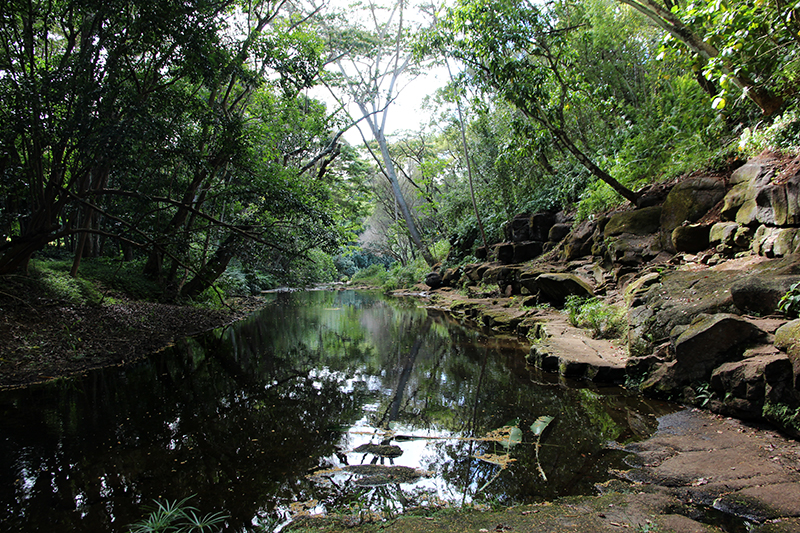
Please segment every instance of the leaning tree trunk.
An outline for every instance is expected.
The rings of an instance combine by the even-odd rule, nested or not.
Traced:
[[[237,233],[232,233],[227,238],[220,246],[215,253],[210,259],[197,273],[194,277],[182,287],[180,294],[186,297],[195,298],[211,287],[216,280],[225,272],[230,261],[235,255],[236,249],[242,240],[242,236]]]

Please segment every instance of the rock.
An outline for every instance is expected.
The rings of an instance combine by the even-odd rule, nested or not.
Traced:
[[[442,285],[450,287],[454,287],[458,285],[462,273],[460,268],[447,268],[442,274]]]
[[[598,227],[598,223],[594,221],[584,221],[579,224],[565,240],[564,255],[566,260],[571,260],[591,254],[593,242],[592,238],[596,228]]]
[[[635,235],[647,235],[652,234],[658,231],[662,214],[662,209],[659,205],[630,211],[626,211],[614,214],[610,218],[604,229],[604,236],[607,238],[627,233]]]
[[[559,242],[565,238],[570,232],[572,228],[572,224],[568,223],[557,223],[552,226],[549,230],[547,240],[551,242]]]
[[[497,261],[504,264],[512,264],[514,257],[514,245],[511,243],[502,243],[495,246],[494,250]]]
[[[576,275],[568,273],[548,273],[539,275],[536,279],[536,284],[543,296],[552,302],[557,305],[562,305],[568,296],[574,295],[585,297],[590,297],[594,295],[592,288],[588,283]]]
[[[726,195],[721,215],[726,220],[734,220],[743,226],[754,226],[760,224],[766,224],[770,226],[795,226],[800,224],[800,175],[796,172],[785,175],[777,176],[779,160],[771,155],[755,157],[738,169],[731,176],[732,189]]]
[[[679,182],[669,193],[663,205],[660,221],[660,226],[666,237],[663,243],[665,247],[672,251],[671,235],[673,230],[686,222],[693,223],[697,221],[725,197],[725,187],[721,180],[709,177],[696,177]]]
[[[785,276],[771,277],[755,275],[734,282],[731,286],[731,295],[734,305],[743,312],[755,313],[762,315],[766,315],[774,313],[781,298],[791,287],[795,283],[800,281],[800,276]]]
[[[506,229],[506,238],[511,241],[516,242],[520,242],[530,240],[530,214],[521,214],[515,216],[509,223]]]
[[[637,300],[642,306],[652,310],[652,315],[646,317],[638,327],[638,333],[640,337],[652,339],[657,342],[668,337],[676,325],[689,325],[699,314],[736,313],[737,309],[733,303],[729,289],[736,276],[730,272],[705,270],[697,272],[693,271],[669,271],[662,273],[660,281],[650,286],[645,293],[637,296]]]
[[[630,282],[625,288],[623,292],[623,298],[628,305],[631,305],[634,300],[648,289],[652,285],[658,282],[661,276],[658,272],[650,272]]]
[[[792,373],[792,365],[785,353],[778,353],[756,356],[737,361],[724,363],[714,370],[711,375],[710,384],[711,389],[719,393],[720,397],[724,397],[719,410],[721,414],[743,418],[760,418],[764,406],[767,387],[791,387]]]
[[[530,221],[530,236],[529,240],[543,242],[548,240],[549,231],[555,222],[555,214],[551,212],[539,212],[531,216]]]
[[[684,225],[676,227],[673,231],[671,237],[673,249],[678,252],[684,252],[695,253],[709,248],[709,226],[700,224]]]
[[[537,280],[539,276],[545,273],[544,270],[532,268],[534,269],[526,269],[521,271],[518,276],[517,280],[521,287],[521,294],[530,294],[535,295],[539,293],[540,289]]]
[[[555,222],[555,214],[551,212],[539,212],[532,215],[524,214],[515,216],[506,228],[506,238],[513,242],[537,241],[543,242],[548,240],[548,234],[550,229]]]
[[[539,241],[530,241],[526,242],[515,243],[513,246],[513,263],[522,263],[535,258],[542,254],[543,250],[543,243]]]
[[[765,335],[761,329],[746,320],[732,314],[718,314],[701,317],[691,324],[673,343],[675,365],[671,372],[671,378],[678,384],[688,384],[695,381],[704,381],[709,378],[713,369],[720,364],[740,356],[744,348],[744,343]]]
[[[774,346],[780,350],[786,353],[793,366],[794,380],[794,386],[796,390],[800,391],[800,319],[795,319],[779,327],[775,333]]]
[[[714,246],[715,245],[722,244],[730,246],[733,246],[736,233],[740,226],[735,222],[719,222],[714,224],[713,224],[710,230],[708,239],[710,245]]]
[[[429,286],[432,289],[437,289],[442,286],[443,282],[442,278],[440,274],[436,272],[432,272],[427,274],[425,278],[425,284]]]
[[[800,247],[800,231],[796,228],[780,228],[762,225],[756,230],[752,240],[752,251],[757,254],[768,257],[783,257],[796,252]]]

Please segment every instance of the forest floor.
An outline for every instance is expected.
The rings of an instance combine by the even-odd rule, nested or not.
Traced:
[[[116,294],[112,304],[96,305],[79,305],[53,298],[27,284],[4,279],[4,284],[0,289],[0,390],[24,386],[56,378],[78,374],[92,369],[127,364],[166,347],[176,339],[220,327],[242,318],[264,304],[260,298],[242,298],[231,301],[228,308],[214,309],[130,300]]]

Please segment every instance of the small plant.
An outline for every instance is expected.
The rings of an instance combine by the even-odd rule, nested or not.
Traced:
[[[710,390],[709,383],[705,382],[700,384],[695,387],[695,404],[701,407],[705,407],[712,398],[713,396],[713,391]]]
[[[128,533],[207,533],[221,531],[221,528],[228,516],[221,513],[209,513],[202,517],[198,515],[199,510],[187,503],[193,497],[191,496],[179,501],[171,502],[167,500],[163,503],[155,501],[155,507],[150,510],[147,516],[129,526]]]
[[[790,289],[780,300],[778,304],[778,310],[784,313],[787,317],[794,318],[800,316],[800,282],[793,284]]]
[[[620,338],[625,332],[627,324],[624,309],[608,304],[597,298],[584,298],[576,296],[567,297],[565,308],[568,313],[570,323],[577,327],[590,329],[594,338]]]

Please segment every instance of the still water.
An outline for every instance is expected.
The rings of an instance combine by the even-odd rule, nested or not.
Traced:
[[[599,389],[567,383],[525,367],[523,345],[463,327],[446,315],[421,308],[418,302],[385,298],[376,293],[347,291],[278,293],[265,309],[230,327],[184,341],[134,366],[93,372],[86,376],[0,394],[0,531],[124,531],[154,499],[178,500],[194,494],[191,503],[203,512],[226,512],[230,531],[271,531],[300,513],[345,512],[388,516],[411,506],[438,504],[520,503],[593,492],[593,484],[608,479],[607,469],[621,466],[622,454],[608,444],[646,437],[656,426],[655,417],[673,409],[669,405],[625,394],[621,389]]]

